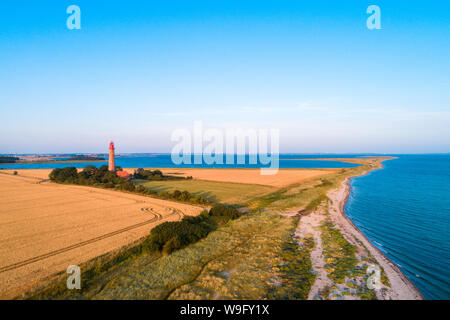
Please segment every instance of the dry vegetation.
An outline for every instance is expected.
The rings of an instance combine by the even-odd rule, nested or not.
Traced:
[[[270,186],[279,188],[296,183],[338,171],[340,169],[280,169],[275,175],[261,175],[259,169],[231,169],[179,168],[157,168],[165,174],[175,174],[186,177],[191,176],[195,179],[201,180],[225,182]]]

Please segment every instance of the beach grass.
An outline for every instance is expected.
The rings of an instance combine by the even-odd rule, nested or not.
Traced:
[[[338,229],[337,230],[331,222],[327,221],[321,225],[321,237],[323,245],[323,253],[326,264],[325,268],[328,270],[328,277],[336,283],[344,283],[346,277],[351,276],[354,269],[359,262],[355,255],[357,248],[346,240]]]
[[[136,253],[117,263],[112,263],[118,256],[106,256],[82,267],[82,289],[76,292],[64,289],[66,276],[63,274],[48,287],[25,298],[43,299],[268,299],[305,299],[314,280],[309,255],[311,244],[299,247],[292,236],[299,219],[280,216],[278,214],[262,211],[248,213],[237,220],[231,221],[198,242],[171,254],[164,256],[147,253]]]

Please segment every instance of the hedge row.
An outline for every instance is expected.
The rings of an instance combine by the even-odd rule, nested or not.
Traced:
[[[165,254],[169,254],[172,252],[185,247],[190,244],[194,243],[207,236],[212,231],[217,229],[218,225],[222,224],[237,218],[242,214],[233,206],[220,204],[211,208],[209,212],[205,210],[197,217],[186,216],[181,221],[173,222],[166,222],[159,225],[152,229],[150,235],[145,242],[145,246],[152,251],[159,251]]]

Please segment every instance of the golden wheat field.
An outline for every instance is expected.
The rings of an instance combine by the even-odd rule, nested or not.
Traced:
[[[148,234],[151,228],[162,222],[177,220],[184,215],[195,215],[200,213],[203,208],[131,194],[88,187],[63,185],[46,182],[32,177],[36,174],[30,171],[24,176],[21,171],[17,176],[0,172],[0,298],[6,299],[11,298],[39,284],[42,279],[57,272],[64,271],[70,265],[76,265],[130,243]]]
[[[275,187],[282,187],[335,172],[339,170],[334,168],[320,169],[279,169],[277,173],[273,175],[261,175],[259,169],[220,169],[216,168],[212,169],[206,168],[147,168],[152,170],[157,169],[161,170],[164,174],[184,176],[191,176],[195,179],[201,180],[225,182],[265,185]],[[0,172],[12,174],[13,171],[17,171],[19,176],[30,177],[34,177],[42,179],[48,179],[48,176],[52,169],[20,169],[18,170],[1,170]],[[123,168],[130,173],[133,173],[136,168]]]
[[[176,174],[182,176],[191,176],[195,179],[213,181],[252,184],[256,184],[277,187],[282,187],[338,171],[340,169],[279,169],[277,173],[273,175],[261,175],[260,169],[224,169],[194,168],[157,168],[165,174]],[[132,173],[134,168],[124,169]]]

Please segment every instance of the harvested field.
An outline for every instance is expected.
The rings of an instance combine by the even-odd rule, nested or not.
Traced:
[[[195,179],[203,180],[227,182],[264,185],[275,187],[283,187],[292,184],[304,181],[309,179],[336,172],[341,169],[279,169],[276,175],[260,175],[260,169],[217,169],[195,168],[158,168],[165,174],[174,174],[182,176],[191,176]],[[132,173],[134,169],[125,169]]]
[[[157,169],[161,170],[164,174],[182,176],[184,177],[191,176],[195,179],[201,180],[250,184],[256,184],[275,187],[282,187],[335,172],[341,170],[336,168],[320,169],[279,169],[276,175],[260,175],[260,169],[219,169],[197,168],[147,168],[152,170]],[[52,169],[23,169],[11,170],[0,170],[0,172],[11,174],[16,170],[20,176],[33,177],[43,179],[48,179],[48,176]],[[132,174],[136,168],[123,168]]]
[[[43,172],[30,172],[38,170],[18,170],[20,175],[0,174],[0,243],[0,298],[6,299],[11,298],[39,284],[42,279],[57,272],[64,271],[69,265],[81,263],[110,251],[120,248],[149,234],[149,230],[161,222],[177,220],[184,215],[195,215],[200,213],[203,208],[131,194],[89,187],[54,184],[37,179],[22,176],[22,172],[26,172],[28,176]]]
[[[50,173],[53,169],[16,169],[18,170],[2,169],[4,170],[0,170],[0,174],[2,173],[11,174],[11,175],[16,171],[19,176],[32,178],[36,178],[37,180],[42,179],[48,179],[48,177]]]

